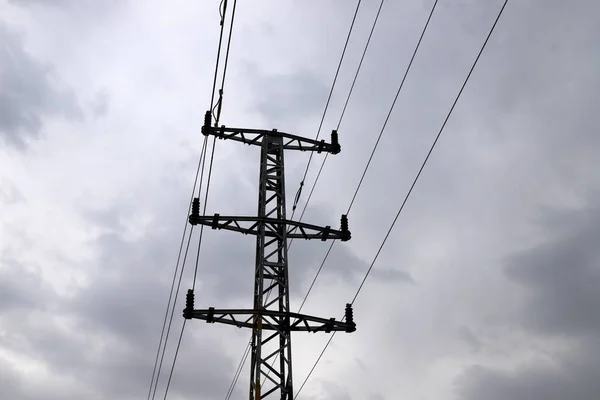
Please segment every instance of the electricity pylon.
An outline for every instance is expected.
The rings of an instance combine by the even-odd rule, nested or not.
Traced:
[[[312,316],[291,312],[289,306],[289,290],[287,244],[287,238],[349,241],[351,236],[346,215],[342,215],[340,231],[327,226],[323,227],[286,219],[286,209],[284,167],[284,150],[327,152],[337,154],[341,151],[336,130],[332,131],[331,143],[313,140],[273,130],[262,130],[211,126],[211,114],[207,111],[202,129],[203,135],[213,135],[220,139],[227,139],[261,147],[258,211],[258,216],[223,216],[219,214],[200,216],[199,198],[194,199],[189,221],[193,226],[198,224],[257,236],[254,282],[254,309],[194,309],[194,294],[192,290],[188,290],[183,316],[187,319],[195,318],[211,323],[217,322],[252,329],[251,354],[251,368],[249,400],[260,400],[279,391],[281,400],[293,400],[291,336],[291,331],[324,332],[340,331],[351,332],[356,331],[351,304],[346,304],[344,321]],[[277,355],[278,363],[272,363]],[[272,300],[267,296],[272,293]]]

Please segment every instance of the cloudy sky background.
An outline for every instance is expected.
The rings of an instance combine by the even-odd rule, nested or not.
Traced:
[[[592,0],[513,0],[508,5],[426,169],[355,305],[356,333],[338,334],[301,394],[300,399],[356,400],[597,399],[600,388],[600,251],[600,178],[594,161],[600,144],[598,132],[600,6]],[[218,1],[148,1],[2,0],[0,10],[0,399],[141,399],[147,395],[165,307],[202,140],[200,126],[209,104],[219,27]],[[353,241],[336,245],[303,311],[337,318],[355,292],[493,22],[503,1],[441,0],[350,216]],[[314,138],[356,3],[335,1],[238,1],[221,121],[228,125],[282,130]],[[386,1],[340,131],[341,153],[328,160],[304,219],[308,222],[337,226],[351,199],[433,1]],[[223,399],[251,332],[191,320],[187,327],[168,398]],[[204,231],[196,305],[251,307],[254,240],[231,232]],[[220,141],[217,146],[207,213],[255,214],[259,149]],[[326,137],[337,122],[379,2],[363,1],[322,132]],[[289,253],[294,307],[298,307],[327,249],[327,242],[296,242]],[[294,378],[297,390],[327,340],[327,335],[294,335]],[[287,153],[288,200],[292,201],[309,155]],[[247,396],[248,371],[243,371],[234,399]],[[170,344],[174,345],[182,319],[177,312]],[[315,157],[307,183],[311,185],[322,158]],[[187,265],[182,290],[191,286],[192,263]],[[169,346],[165,372],[173,355]]]

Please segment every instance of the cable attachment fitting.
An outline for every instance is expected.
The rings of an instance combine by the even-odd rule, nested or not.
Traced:
[[[186,296],[186,306],[183,312],[183,317],[186,319],[191,319],[194,307],[194,303],[195,297],[194,293],[192,289],[188,289]]]
[[[344,242],[347,241],[351,239],[351,234],[350,230],[349,232],[347,215],[342,215],[341,218],[341,225],[342,239],[340,239]]]
[[[336,154],[340,153],[341,149],[341,147],[339,143],[339,139],[337,130],[332,130],[331,137],[331,143],[332,147],[331,154]]]
[[[198,222],[200,218],[199,212],[200,210],[200,205],[199,198],[194,198],[192,204],[192,212],[188,219],[190,224],[195,226]]]
[[[206,136],[210,134],[211,130],[211,120],[212,118],[210,110],[205,113],[204,121],[204,125],[202,127],[201,132]]]
[[[346,330],[347,333],[350,333],[356,331],[356,325],[353,319],[353,311],[352,306],[349,302],[347,305],[346,303],[345,314],[345,321],[349,326]]]

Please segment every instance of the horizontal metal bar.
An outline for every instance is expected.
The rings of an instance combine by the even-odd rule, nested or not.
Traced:
[[[236,320],[234,316],[239,315],[260,315],[264,317],[279,318],[284,322],[288,316],[290,319],[288,327],[284,326],[284,323],[263,323],[262,328],[264,330],[298,331],[317,332],[345,331],[349,333],[356,331],[356,325],[353,321],[349,323],[342,321],[338,321],[333,318],[329,319],[290,312],[284,312],[273,310],[225,309],[218,309],[211,308],[207,309],[200,309],[191,311],[188,315],[196,319],[205,320],[210,323],[219,323],[236,326],[240,328],[253,328],[254,324],[250,319],[242,320]]]
[[[202,129],[203,134],[207,135],[210,134],[219,138],[233,140],[249,145],[261,146],[263,138],[268,135],[271,136],[278,136],[288,140],[283,142],[283,150],[289,150],[325,152],[336,154],[340,152],[340,148],[339,143],[328,143],[323,140],[319,141],[275,130],[269,130],[242,128],[232,128],[223,126],[219,127],[205,126]]]
[[[323,241],[330,239],[337,239],[345,242],[351,239],[351,232],[348,230],[334,230],[327,226],[323,227],[309,224],[303,222],[264,217],[236,216],[222,216],[218,214],[211,216],[190,215],[189,222],[193,225],[200,224],[210,226],[214,229],[221,229],[239,232],[246,234],[259,235],[259,224],[263,224],[276,226],[285,225],[287,230],[287,238],[310,239],[319,239]],[[265,229],[265,236],[272,237],[276,237],[281,236],[272,229]],[[243,226],[239,223],[251,223],[247,226]]]

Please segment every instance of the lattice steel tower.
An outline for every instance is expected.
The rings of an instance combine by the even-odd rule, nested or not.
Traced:
[[[258,216],[200,216],[199,198],[194,199],[189,222],[193,225],[200,224],[257,236],[254,282],[254,309],[194,309],[194,293],[188,289],[186,305],[183,315],[187,319],[196,318],[212,323],[217,322],[252,329],[251,368],[249,400],[263,399],[279,391],[281,400],[293,400],[291,331],[325,332],[338,331],[352,332],[356,330],[351,305],[347,303],[344,321],[316,317],[291,312],[289,306],[289,291],[287,245],[287,238],[349,241],[351,237],[346,216],[342,214],[340,230],[335,230],[328,226],[322,227],[286,219],[286,212],[284,168],[284,150],[292,150],[326,152],[337,155],[340,151],[337,132],[333,130],[330,143],[308,139],[274,130],[262,130],[211,126],[211,114],[207,111],[202,131],[203,135],[213,135],[220,139],[228,139],[261,147]],[[278,361],[272,363],[277,355]]]

